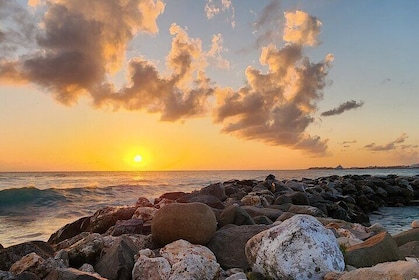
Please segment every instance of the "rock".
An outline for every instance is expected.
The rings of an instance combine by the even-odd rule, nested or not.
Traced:
[[[353,266],[357,268],[364,267],[373,266],[379,263],[384,263],[382,262],[401,260],[402,258],[401,252],[399,250],[396,243],[393,239],[387,232],[383,232],[376,235],[357,245],[346,248],[345,253],[345,264]]]
[[[131,239],[131,240],[136,246],[139,250],[147,248],[154,249],[155,247],[154,243],[153,243],[151,234],[149,235],[131,234],[125,235]]]
[[[90,233],[88,232],[83,232],[69,239],[64,240],[54,246],[57,251],[62,250],[60,249],[65,249],[69,247],[74,244],[90,235]]]
[[[41,280],[41,278],[35,274],[31,272],[27,271],[24,271],[15,278],[11,278],[14,280]],[[1,277],[0,279],[2,279]]]
[[[165,258],[161,257],[152,258],[142,255],[137,259],[137,260],[132,271],[132,280],[164,280],[169,279],[170,274],[171,270],[171,266],[169,262]]]
[[[412,241],[419,241],[419,228],[415,228],[415,229],[408,230],[395,235],[393,237],[397,244],[397,246],[402,246],[402,245]]]
[[[60,242],[73,237],[87,230],[89,226],[90,221],[90,217],[83,217],[74,222],[67,224],[51,235],[48,241],[46,241],[50,244],[56,244],[60,243]]]
[[[126,280],[131,279],[134,262],[134,256],[138,250],[137,246],[131,241],[131,239],[125,236],[122,236],[117,239],[109,250],[100,258],[98,262],[95,266],[95,271],[99,273],[101,276],[106,278],[110,280]]]
[[[9,270],[13,263],[20,260],[21,258],[30,253],[35,253],[44,259],[54,256],[54,249],[48,243],[41,241],[30,241],[32,242],[27,242],[11,246],[0,250],[0,270],[7,271]]]
[[[419,258],[419,241],[413,241],[406,243],[399,247],[399,249],[403,257],[408,257]]]
[[[259,216],[253,217],[254,222],[257,224],[262,224],[269,225],[273,224],[273,221],[267,217],[263,215]]]
[[[158,210],[154,207],[140,207],[136,209],[131,219],[139,219],[143,220],[143,222],[151,221],[154,217]]]
[[[31,273],[38,274],[39,272],[39,268],[45,260],[41,257],[35,253],[31,253],[26,255],[18,261],[13,264],[9,270],[11,272],[15,275],[19,275],[25,271],[33,272]]]
[[[210,207],[202,203],[176,203],[174,204],[170,204],[160,209],[156,214],[152,222],[152,228],[151,226],[153,240],[158,244],[164,245],[177,240],[183,239],[195,244],[206,244],[214,236],[217,226],[216,218]]]
[[[262,202],[260,197],[256,195],[245,195],[241,200],[241,201],[243,205],[252,206],[262,206]]]
[[[271,227],[264,225],[243,225],[239,226],[231,225],[222,228],[217,231],[215,235],[207,245],[207,246],[215,255],[219,263],[224,269],[233,268],[238,268],[247,269],[250,267],[245,254],[245,249],[246,243],[251,237]]]
[[[281,224],[264,231],[251,238],[246,244],[245,251],[248,260],[254,272],[262,273],[266,277],[270,277],[276,279],[321,279],[328,271],[342,271],[345,267],[344,258],[337,244],[336,239],[331,231],[327,229],[317,220],[313,217],[308,215],[296,215]]]
[[[316,217],[324,217],[326,216],[323,211],[316,207],[304,205],[293,205],[287,210],[290,212],[297,214],[303,214],[310,215]]]
[[[8,271],[4,271],[0,270],[0,279],[3,280],[14,280],[16,279],[11,272]],[[33,280],[31,279],[29,278],[29,280]]]
[[[411,223],[411,227],[414,228],[419,228],[419,220],[415,220]]]
[[[189,197],[186,196],[181,198],[177,200],[177,202],[184,203],[190,203],[197,202],[205,204],[209,206],[210,207],[218,209],[224,209],[225,207],[223,203],[216,197],[212,195],[199,195],[195,196]]]
[[[133,215],[137,207],[121,206],[117,206],[115,207],[108,207],[98,210],[94,214],[90,219],[90,223],[87,231],[98,233],[104,233],[119,220],[126,220],[130,219]]]
[[[141,234],[143,231],[143,220],[139,219],[132,219],[128,220],[118,220],[115,225],[115,226],[112,227],[106,232],[113,236],[119,236],[125,234]]]
[[[227,197],[225,191],[225,189],[223,183],[215,183],[203,188],[199,191],[197,192],[201,195],[210,195],[215,196],[218,200],[223,201],[228,198]]]
[[[95,271],[93,266],[90,264],[85,263],[85,264],[82,265],[79,269],[80,271],[87,272],[92,274],[96,274],[96,271]]]
[[[69,267],[69,261],[68,252],[66,250],[62,249],[55,253],[54,260],[55,260],[59,263],[61,263],[63,267]]]
[[[81,271],[74,268],[59,268],[57,269],[52,271],[44,280],[108,280],[106,279],[91,273]]]
[[[242,206],[242,209],[246,211],[251,217],[261,216],[261,215],[265,216],[274,221],[275,220],[284,213],[282,212],[284,211],[277,209],[269,208],[265,208],[250,206]]]
[[[217,262],[215,255],[206,247],[201,245],[194,245],[184,240],[178,240],[167,245],[160,250],[161,256],[168,260],[172,267],[171,274],[169,279],[173,280],[192,279],[212,280],[220,275],[220,266]]]
[[[236,273],[224,279],[227,280],[246,280],[248,279],[245,273],[241,272],[237,273]]]
[[[227,207],[222,211],[218,220],[218,225],[220,228],[228,224],[243,225],[251,225],[255,224],[255,223],[250,215],[241,207],[237,205],[231,205]]]
[[[351,271],[346,273],[339,278],[339,280],[367,279],[370,280],[390,280],[415,279],[419,278],[419,263],[416,262],[399,261],[395,262],[391,262],[381,263],[369,268],[362,268]]]
[[[97,233],[92,233],[92,234],[72,245],[67,249],[68,254],[69,258],[69,262],[71,267],[79,267],[85,263],[94,264],[97,258],[101,252],[104,246],[104,242],[102,236]]]
[[[299,191],[296,192],[286,193],[277,197],[274,203],[274,204],[278,204],[291,203],[295,205],[310,205],[309,200],[306,193],[304,192],[297,192]]]
[[[153,207],[153,205],[150,201],[150,200],[145,197],[139,197],[135,205],[137,208],[140,207]]]
[[[176,201],[175,200],[165,199],[167,198],[163,198],[160,200],[156,200],[154,206],[154,207],[158,209],[162,208],[167,205],[174,203],[176,203]]]

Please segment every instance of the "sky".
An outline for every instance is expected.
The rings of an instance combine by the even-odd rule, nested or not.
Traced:
[[[409,165],[419,163],[419,94],[419,38],[416,33],[419,28],[419,1],[267,0],[175,0],[0,0],[0,171],[89,171],[150,170],[262,170],[299,169],[322,166],[335,167]]]

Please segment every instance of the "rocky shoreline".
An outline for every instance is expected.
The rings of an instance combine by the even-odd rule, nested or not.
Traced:
[[[32,241],[4,248],[0,244],[0,280],[25,279],[121,279],[224,279],[228,280],[251,279],[391,279],[409,279],[419,278],[419,221],[412,221],[412,229],[392,236],[379,224],[370,225],[368,214],[384,206],[401,207],[408,205],[419,205],[419,176],[408,177],[355,175],[322,177],[317,179],[283,180],[269,174],[265,180],[234,180],[210,185],[192,193],[174,192],[164,194],[152,201],[141,196],[135,205],[99,209],[94,215],[82,218],[61,228],[51,236],[48,242]]]

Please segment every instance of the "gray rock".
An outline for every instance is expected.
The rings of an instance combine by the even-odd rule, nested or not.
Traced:
[[[99,273],[100,275],[109,279],[110,280],[126,280],[131,279],[134,262],[134,256],[137,252],[139,248],[131,241],[131,239],[125,236],[122,236],[117,239],[109,250],[100,258],[98,262],[95,266],[95,271]]]
[[[216,256],[217,260],[224,269],[233,268],[249,269],[249,264],[245,255],[245,246],[247,241],[252,237],[258,233],[271,227],[270,226],[264,225],[240,225],[242,226],[229,225],[218,230],[215,235],[207,245],[207,246]]]
[[[393,236],[393,239],[396,241],[397,245],[397,246],[401,246],[409,242],[414,241],[419,241],[419,228],[414,228],[400,233]]]
[[[97,233],[92,233],[92,234],[72,245],[67,249],[68,254],[69,258],[69,262],[71,267],[79,267],[85,263],[94,264],[96,261],[104,246],[104,242],[102,236]]]
[[[406,257],[419,258],[419,241],[413,241],[406,243],[399,247],[399,249],[403,257]]]

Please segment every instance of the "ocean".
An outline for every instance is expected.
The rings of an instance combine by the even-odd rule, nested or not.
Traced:
[[[188,192],[199,189],[213,183],[228,181],[234,179],[249,179],[264,180],[267,175],[274,174],[278,180],[289,179],[316,178],[333,175],[346,175],[351,174],[362,175],[367,174],[376,176],[394,174],[400,176],[412,176],[419,175],[419,169],[344,169],[340,170],[326,169],[311,169],[309,170],[284,170],[230,171],[190,171],[120,172],[18,172],[0,173],[0,243],[5,247],[31,240],[47,240],[51,234],[66,224],[72,222],[81,217],[91,215],[97,210],[107,206],[132,205],[142,196],[153,199],[166,192],[179,191]],[[409,228],[412,220],[419,219],[419,207],[404,207],[402,208],[384,208],[378,213],[371,215],[371,223],[378,221],[389,229],[392,234]]]

